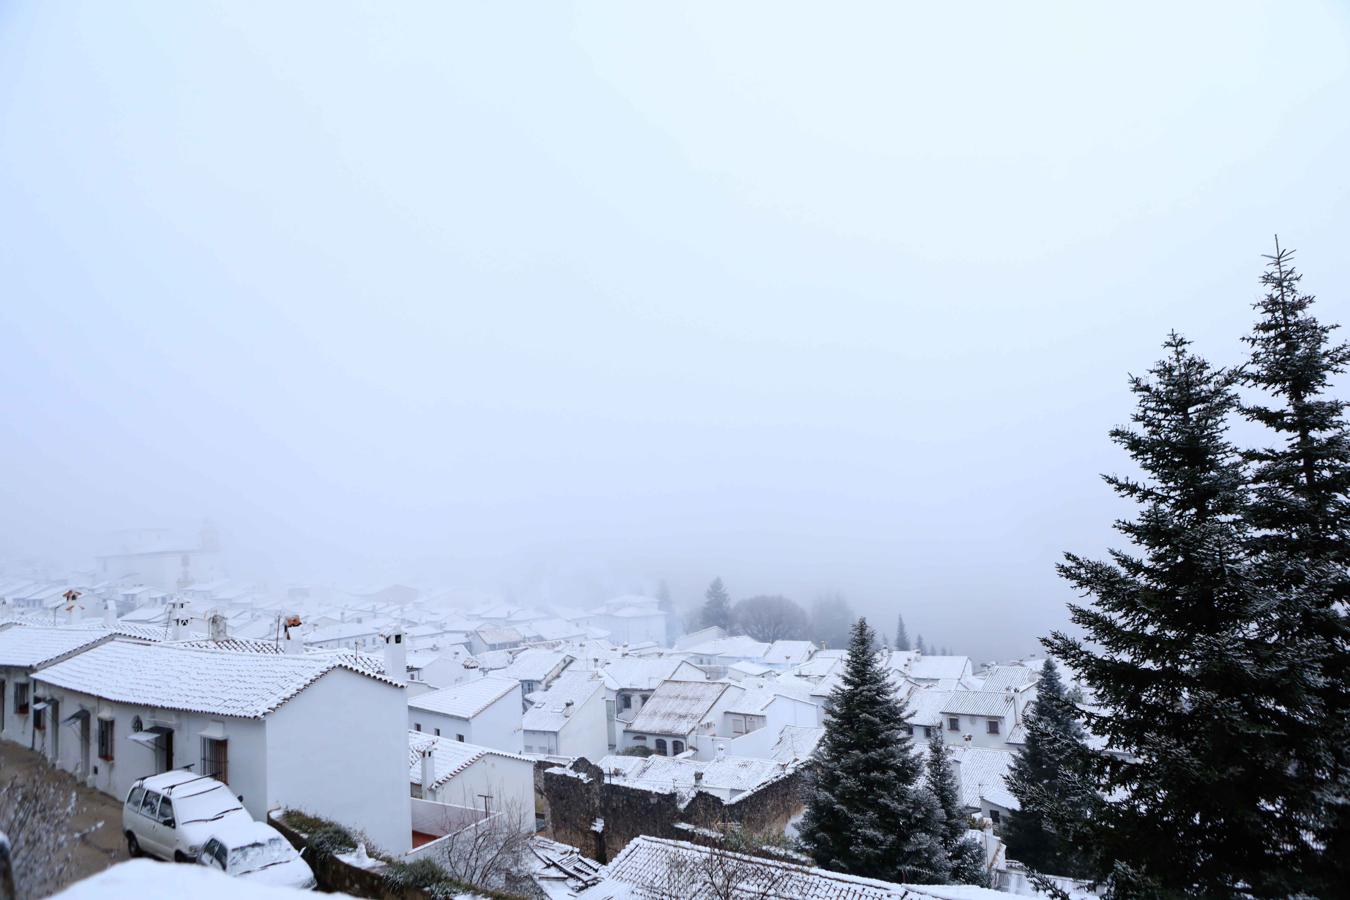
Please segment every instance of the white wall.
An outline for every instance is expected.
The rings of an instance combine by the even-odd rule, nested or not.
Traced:
[[[521,686],[517,685],[469,720],[411,707],[407,708],[405,731],[416,730],[416,725],[420,724],[422,733],[435,734],[434,728],[440,728],[442,737],[456,739],[456,734],[463,734],[465,742],[515,753],[524,753],[522,695]]]
[[[598,690],[575,710],[558,734],[556,755],[572,757],[583,756],[592,762],[597,762],[607,754],[609,750],[605,690]]]
[[[31,709],[33,685],[30,683],[29,701],[30,711],[23,715],[16,715],[14,701],[14,687],[16,683],[30,681],[26,669],[14,667],[0,667],[0,678],[4,683],[3,719],[0,723],[0,737],[26,747],[30,746],[32,714]]]
[[[402,854],[411,848],[410,800],[408,782],[407,708],[404,689],[342,669],[333,669],[269,715],[266,721],[269,807],[282,806],[308,811],[362,831],[378,846],[392,853]]]
[[[535,808],[534,769],[532,761],[488,753],[433,792],[432,800],[482,810],[484,806],[481,794],[491,794],[490,808],[492,812],[508,809],[519,812],[525,828],[533,830]]]

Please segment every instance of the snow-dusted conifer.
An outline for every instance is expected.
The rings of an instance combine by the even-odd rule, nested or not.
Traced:
[[[912,649],[902,615],[897,614],[897,628],[895,644],[895,649],[903,651],[908,651]]]
[[[1292,265],[1293,253],[1277,244],[1261,280],[1267,292],[1255,306],[1260,316],[1246,340],[1252,352],[1243,380],[1263,395],[1241,408],[1244,416],[1274,432],[1275,445],[1245,453],[1251,467],[1250,542],[1263,591],[1279,600],[1274,640],[1299,650],[1284,678],[1302,692],[1290,702],[1301,715],[1299,727],[1270,735],[1289,755],[1298,777],[1283,801],[1282,814],[1291,825],[1284,868],[1292,873],[1312,869],[1316,881],[1291,881],[1286,887],[1321,895],[1342,890],[1350,880],[1350,649],[1350,625],[1343,606],[1350,598],[1350,437],[1345,417],[1346,403],[1328,395],[1333,378],[1350,367],[1350,346],[1329,342],[1334,325],[1322,325],[1312,314],[1313,296],[1300,292],[1301,277]]]
[[[1144,376],[1130,379],[1137,403],[1132,428],[1116,428],[1111,434],[1141,468],[1145,478],[1106,477],[1114,491],[1141,507],[1137,517],[1115,523],[1135,549],[1112,551],[1110,561],[1095,561],[1068,554],[1059,572],[1093,600],[1090,605],[1070,605],[1071,617],[1085,637],[1054,633],[1044,644],[1090,687],[1104,710],[1087,714],[1087,726],[1120,755],[1097,752],[1090,759],[1107,797],[1097,836],[1101,859],[1114,862],[1114,892],[1133,895],[1154,891],[1230,897],[1244,890],[1264,895],[1280,872],[1280,806],[1291,776],[1280,753],[1272,753],[1268,734],[1290,716],[1288,687],[1281,682],[1290,650],[1269,640],[1270,600],[1256,590],[1246,555],[1244,472],[1225,431],[1237,404],[1234,373],[1215,370],[1189,350],[1188,341],[1173,333],[1165,343],[1166,356]]]
[[[731,608],[729,596],[719,576],[710,585],[705,595],[705,603],[702,609],[701,618],[701,625],[705,628],[715,626],[730,630],[731,622]]]
[[[934,729],[928,740],[928,756],[926,766],[927,786],[934,796],[939,810],[939,827],[940,839],[947,858],[951,882],[987,886],[989,881],[983,849],[966,836],[970,828],[969,816],[962,807],[959,788],[948,758],[948,751],[940,730]]]
[[[1001,835],[1007,847],[1008,856],[1041,873],[1069,876],[1089,874],[1082,848],[1093,805],[1098,801],[1091,782],[1086,778],[1084,734],[1076,709],[1068,699],[1054,659],[1045,659],[1039,678],[1036,697],[1025,715],[1025,741],[1010,770],[1007,785],[1021,806],[1011,813]]]
[[[860,618],[853,628],[843,678],[827,699],[825,733],[811,761],[806,808],[799,830],[802,845],[820,867],[891,881],[936,883],[948,879],[949,869],[941,838],[938,808],[932,794],[920,784],[923,764],[905,727],[903,707],[874,648],[875,632]]]

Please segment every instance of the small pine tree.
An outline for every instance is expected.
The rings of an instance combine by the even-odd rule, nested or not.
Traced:
[[[946,853],[951,880],[957,883],[987,886],[989,882],[983,850],[966,836],[970,826],[969,817],[961,805],[958,786],[948,758],[948,751],[940,730],[933,729],[928,740],[927,783],[939,809],[941,843]]]
[[[702,627],[719,627],[730,630],[731,624],[731,606],[729,596],[720,577],[713,580],[705,595],[705,603],[702,609],[701,623]]]
[[[1350,883],[1350,765],[1350,624],[1343,608],[1350,594],[1350,432],[1345,417],[1346,403],[1327,395],[1334,377],[1350,368],[1350,345],[1329,343],[1334,325],[1323,325],[1310,313],[1314,298],[1300,291],[1301,276],[1292,265],[1293,252],[1278,247],[1261,279],[1267,293],[1255,306],[1260,316],[1246,340],[1252,351],[1243,382],[1265,395],[1241,409],[1246,418],[1272,431],[1281,443],[1243,454],[1251,467],[1251,501],[1247,517],[1255,529],[1250,541],[1263,591],[1280,600],[1275,640],[1300,649],[1295,668],[1286,674],[1291,686],[1303,686],[1302,696],[1292,702],[1306,715],[1298,729],[1273,733],[1299,775],[1283,802],[1284,817],[1294,825],[1284,869],[1298,871],[1309,856],[1316,881],[1290,881],[1288,891],[1328,895]],[[1299,839],[1308,833],[1316,836],[1314,843]]]
[[[825,732],[812,758],[805,810],[799,829],[801,844],[821,867],[862,876],[902,882],[941,883],[951,874],[942,842],[938,808],[932,794],[919,784],[923,766],[905,727],[905,711],[874,648],[875,632],[860,618],[853,628],[843,678],[827,699]]]
[[[1142,507],[1137,518],[1116,523],[1136,552],[1113,551],[1111,561],[1092,561],[1068,554],[1059,572],[1093,601],[1069,606],[1083,639],[1056,632],[1043,643],[1087,684],[1107,711],[1087,714],[1088,726],[1120,755],[1097,752],[1091,759],[1102,793],[1110,797],[1101,817],[1100,858],[1114,861],[1114,887],[1119,894],[1158,891],[1229,897],[1245,889],[1264,894],[1281,878],[1279,845],[1286,831],[1279,812],[1291,775],[1282,755],[1271,751],[1270,730],[1291,727],[1290,687],[1282,681],[1297,650],[1269,640],[1270,602],[1256,590],[1245,552],[1243,469],[1225,433],[1236,404],[1233,373],[1215,370],[1189,350],[1189,342],[1173,333],[1165,343],[1166,356],[1144,377],[1130,379],[1138,403],[1133,418],[1137,430],[1117,428],[1111,434],[1145,473],[1144,480],[1112,476],[1105,479],[1117,493]]]
[[[1036,697],[1025,715],[1025,743],[1013,763],[1006,784],[1021,806],[1011,813],[1001,833],[1009,855],[1037,872],[1065,876],[1081,876],[1089,873],[1080,849],[1096,798],[1091,782],[1086,777],[1084,735],[1076,708],[1068,698],[1053,659],[1045,659],[1039,678]]]
[[[925,645],[922,635],[917,635],[915,641],[915,650],[922,655],[927,655],[928,651]]]
[[[912,649],[902,614],[897,614],[897,628],[895,644],[895,649],[902,651],[908,651]]]

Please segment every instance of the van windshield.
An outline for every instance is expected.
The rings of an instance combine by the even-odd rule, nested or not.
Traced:
[[[196,822],[217,820],[229,813],[243,808],[235,796],[222,784],[218,783],[209,787],[199,788],[193,793],[190,786],[181,794],[175,792],[173,799],[178,815],[179,822]]]

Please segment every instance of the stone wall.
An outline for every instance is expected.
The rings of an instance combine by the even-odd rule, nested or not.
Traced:
[[[541,772],[542,788],[547,809],[550,837],[578,848],[583,854],[604,864],[612,859],[634,838],[642,834],[688,841],[689,831],[675,827],[681,824],[703,829],[735,823],[752,832],[781,833],[788,821],[802,809],[800,774],[794,769],[728,802],[699,790],[686,802],[675,792],[657,791],[607,781],[602,769],[582,758],[567,767]]]

